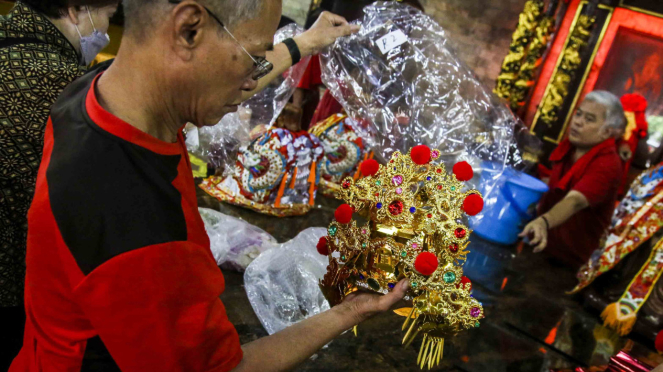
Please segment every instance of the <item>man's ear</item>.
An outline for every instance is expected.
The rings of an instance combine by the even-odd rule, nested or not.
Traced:
[[[193,54],[194,49],[201,44],[204,34],[204,26],[210,21],[210,17],[201,5],[193,1],[184,1],[176,6],[171,13],[173,28],[173,45],[177,54],[185,60],[190,60]]]
[[[67,13],[66,17],[75,25],[78,26],[80,23],[79,16],[81,9],[80,7],[70,7],[67,9]]]

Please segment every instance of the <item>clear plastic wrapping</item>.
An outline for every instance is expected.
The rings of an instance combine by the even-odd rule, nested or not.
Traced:
[[[514,127],[518,121],[507,107],[494,97],[491,91],[482,85],[471,70],[456,57],[449,44],[444,31],[431,17],[412,7],[394,2],[377,2],[364,9],[364,17],[358,22],[363,26],[357,34],[338,40],[321,55],[323,81],[350,116],[356,119],[379,160],[386,161],[394,151],[406,152],[415,145],[424,144],[440,150],[448,165],[463,159],[478,167],[483,160],[520,167],[522,159],[514,145]]]
[[[248,266],[244,275],[244,283],[249,300],[256,314],[269,334],[275,333],[304,319],[329,309],[329,304],[323,295],[318,285],[319,280],[325,275],[328,262],[328,258],[317,253],[316,245],[320,237],[327,235],[326,228],[309,228],[304,230],[292,240],[264,252]]]
[[[218,173],[231,171],[236,160],[240,146],[246,145],[254,138],[264,133],[264,129],[273,125],[295,90],[307,67],[310,57],[306,57],[275,79],[260,92],[241,104],[236,113],[227,114],[216,126],[200,128],[196,131],[189,131],[186,136],[196,136],[200,139],[186,142],[198,145],[194,146],[187,145],[191,153],[213,165]],[[273,43],[277,44],[304,31],[302,27],[295,24],[290,24],[277,31]]]
[[[199,208],[200,214],[204,222],[206,231],[210,239],[211,250],[218,265],[226,269],[238,271],[244,271],[251,262],[263,252],[270,248],[277,246],[277,241],[269,234],[263,230],[242,220],[236,218],[211,209],[203,208]]]
[[[510,109],[476,78],[475,74],[455,55],[441,26],[429,16],[415,8],[395,2],[377,2],[364,8],[364,17],[358,21],[362,28],[357,34],[339,39],[322,53],[321,60],[323,81],[348,113],[358,124],[356,130],[372,149],[377,159],[384,164],[396,150],[405,153],[414,146],[421,144],[440,150],[442,160],[450,170],[455,162],[466,161],[473,167],[475,176],[467,186],[481,190],[486,202],[484,212],[509,205],[495,203],[495,194],[504,188],[507,178],[526,170],[535,163],[541,144],[512,113]],[[473,228],[481,224],[486,212],[471,218]],[[533,161],[526,161],[525,152],[533,155]]]

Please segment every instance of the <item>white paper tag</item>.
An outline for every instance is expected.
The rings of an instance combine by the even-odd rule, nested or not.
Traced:
[[[188,149],[196,150],[199,146],[199,135],[198,128],[194,126],[192,126],[194,127],[187,131],[186,135],[186,139],[185,143]]]
[[[407,41],[406,35],[400,30],[396,30],[384,36],[377,40],[377,45],[383,54],[387,53],[394,48],[403,44]]]

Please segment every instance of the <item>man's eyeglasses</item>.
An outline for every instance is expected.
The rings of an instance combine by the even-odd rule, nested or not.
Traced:
[[[250,57],[254,64],[254,70],[252,74],[252,79],[256,81],[264,77],[270,73],[273,69],[274,65],[264,57],[260,57],[251,55],[241,44],[235,37],[227,28],[221,20],[211,11],[207,7],[203,6],[210,16],[216,20],[219,24],[230,36],[244,52]],[[183,0],[169,0],[169,3],[174,4],[178,4]]]

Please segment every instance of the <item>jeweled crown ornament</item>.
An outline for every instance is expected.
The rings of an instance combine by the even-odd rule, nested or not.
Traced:
[[[463,214],[476,215],[483,207],[483,198],[477,190],[465,190],[464,183],[473,177],[473,170],[467,162],[456,163],[451,174],[447,173],[439,158],[440,152],[419,144],[406,155],[396,152],[385,166],[381,166],[374,160],[364,161],[359,168],[365,177],[355,181],[349,177],[343,180],[339,196],[347,202],[336,210],[335,221],[330,224],[327,237],[322,237],[317,247],[319,252],[329,256],[328,272],[320,282],[322,291],[332,306],[341,302],[346,295],[361,289],[385,294],[401,280],[408,277],[410,284],[408,296],[413,300],[413,307],[396,311],[405,318],[403,343],[407,347],[422,333],[423,339],[417,363],[423,368],[439,364],[443,351],[444,339],[464,330],[479,326],[479,320],[484,317],[483,306],[470,294],[471,284],[463,274],[462,266],[465,262],[470,231],[463,223]],[[362,216],[369,221],[361,225],[352,219],[353,212]]]

